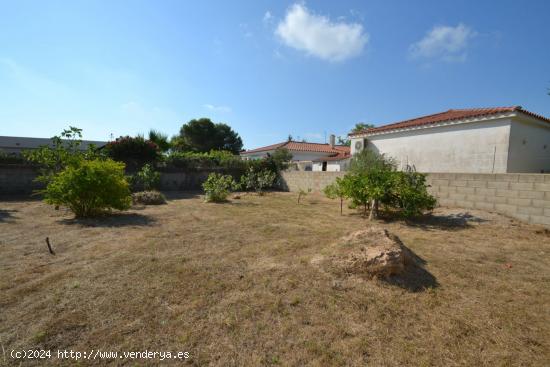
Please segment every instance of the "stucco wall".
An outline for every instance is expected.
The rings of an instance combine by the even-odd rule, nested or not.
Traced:
[[[519,120],[515,119],[512,121],[510,137],[508,166],[508,172],[512,173],[535,172],[550,172],[550,124],[534,121]]]
[[[396,159],[399,168],[404,168],[407,164],[412,165],[420,172],[461,172],[484,173],[505,173],[507,168],[508,146],[511,120],[507,119],[496,119],[491,121],[474,122],[428,128],[367,136],[368,143],[367,148],[379,153],[383,153]],[[355,142],[364,138],[352,138],[352,154],[355,154]]]
[[[426,178],[431,186],[429,190],[438,200],[438,205],[471,209],[480,209],[504,214],[526,222],[544,225],[550,228],[550,174],[476,174],[454,173],[429,173]],[[345,176],[345,172],[287,172],[282,173],[283,182],[283,189],[294,191],[311,188],[315,191],[320,191],[339,177]]]

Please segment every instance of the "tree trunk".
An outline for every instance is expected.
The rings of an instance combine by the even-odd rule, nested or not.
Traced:
[[[343,198],[340,198],[340,214],[343,215]]]
[[[371,204],[371,209],[369,217],[369,220],[372,220],[377,219],[378,215],[378,200],[374,199],[372,205]]]

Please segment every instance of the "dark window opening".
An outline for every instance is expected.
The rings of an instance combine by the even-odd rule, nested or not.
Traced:
[[[323,162],[322,163],[322,171],[327,171],[327,162],[325,161]]]

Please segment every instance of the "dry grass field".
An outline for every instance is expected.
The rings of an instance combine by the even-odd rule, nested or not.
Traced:
[[[204,204],[198,195],[187,194],[169,195],[168,205],[138,208],[106,218],[77,221],[68,213],[35,201],[0,201],[0,341],[3,353],[0,364],[11,365],[177,365],[182,361],[137,360],[39,361],[10,359],[9,352],[14,349],[134,351],[189,351],[188,365],[237,366],[289,365],[334,366],[550,366],[550,234],[539,227],[519,223],[498,215],[481,212],[445,209],[436,210],[433,217],[407,223],[395,220],[371,223],[347,208],[341,217],[338,202],[311,194],[298,205],[294,193],[271,193],[263,197],[248,195],[224,204]],[[423,262],[423,272],[392,281],[368,280],[353,276],[338,277],[317,266],[314,260],[341,236],[371,225],[382,226],[398,236]],[[56,255],[49,255],[45,242],[48,235]]]

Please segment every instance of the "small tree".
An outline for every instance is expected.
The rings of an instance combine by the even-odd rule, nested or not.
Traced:
[[[148,191],[150,190],[157,189],[160,182],[160,173],[154,170],[154,168],[149,164],[145,164],[138,173],[134,176],[134,183],[139,187],[144,190]]]
[[[293,156],[288,149],[284,148],[277,148],[273,153],[272,155],[268,156],[268,160],[270,157],[273,161],[276,168],[278,172],[282,171],[288,168],[289,164],[292,160]]]
[[[114,209],[122,210],[130,208],[131,202],[129,185],[124,176],[124,164],[110,160],[83,160],[77,165],[70,165],[52,178],[44,192],[46,202],[53,205],[65,205],[78,217],[86,217],[95,216]]]
[[[306,190],[300,188],[298,194],[297,203],[299,204],[302,197],[306,197],[312,190],[313,189],[309,188]]]
[[[205,201],[210,202],[222,202],[226,200],[228,196],[235,186],[235,183],[231,175],[223,175],[216,173],[211,173],[203,184],[202,186],[205,192]]]
[[[79,165],[82,160],[99,158],[99,154],[95,146],[90,145],[87,151],[82,151],[80,148],[82,141],[82,129],[71,126],[67,129],[63,130],[60,136],[55,136],[51,138],[52,143],[51,146],[41,146],[37,149],[23,152],[23,156],[29,161],[40,165],[40,175],[36,178],[40,182],[47,183],[51,181],[55,175],[70,166],[75,167]]]
[[[346,196],[346,193],[345,188],[342,181],[344,181],[339,177],[337,177],[334,183],[331,184],[325,187],[323,191],[328,198],[333,199],[340,199],[340,213],[342,216],[343,212],[343,203]]]

